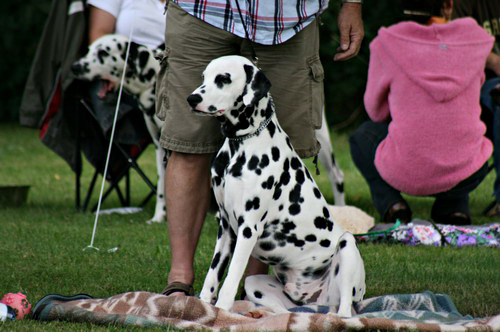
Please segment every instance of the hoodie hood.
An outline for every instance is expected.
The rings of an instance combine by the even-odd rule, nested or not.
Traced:
[[[381,53],[387,56],[384,62],[390,61],[396,64],[402,72],[434,98],[437,102],[444,102],[454,98],[470,85],[472,80],[484,71],[486,57],[491,51],[495,39],[485,31],[471,18],[461,18],[446,24],[434,24],[426,26],[411,22],[403,22],[387,28],[381,28],[377,39],[372,43],[371,48],[380,48]]]

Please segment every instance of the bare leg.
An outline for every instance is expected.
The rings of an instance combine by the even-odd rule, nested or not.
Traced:
[[[249,258],[249,259],[245,276],[257,275],[262,274],[268,274],[268,265],[252,257]]]
[[[199,237],[205,219],[210,197],[210,177],[209,166],[212,154],[189,154],[173,152],[168,161],[165,178],[167,215],[167,220],[169,232],[169,239],[172,252],[172,260],[168,278],[169,283],[176,281],[188,284],[192,284],[194,280],[194,271],[193,262]],[[181,293],[173,293],[176,295]]]

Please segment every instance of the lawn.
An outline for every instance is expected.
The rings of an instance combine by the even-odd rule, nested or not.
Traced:
[[[145,221],[153,215],[154,201],[150,201],[142,212],[126,215],[104,215],[100,217],[94,245],[101,250],[82,250],[90,244],[95,215],[76,211],[74,175],[64,161],[40,142],[36,130],[21,127],[13,123],[1,123],[0,128],[0,185],[31,185],[27,204],[20,207],[0,207],[0,255],[3,259],[0,275],[0,296],[8,292],[24,292],[33,304],[46,294],[55,293],[67,295],[86,293],[96,297],[106,297],[127,291],[142,290],[158,292],[164,287],[169,263],[169,249],[166,224],[147,225]],[[427,290],[450,295],[460,312],[477,318],[500,313],[500,253],[498,249],[479,247],[455,248],[413,247],[394,245],[364,245],[359,246],[367,269],[367,297],[396,293],[413,293]],[[351,161],[346,134],[334,133],[333,140],[336,158],[345,174],[347,203],[359,207],[378,218],[371,203],[368,187]],[[207,219],[196,259],[197,278],[194,287],[199,292],[212,255],[217,229],[215,218],[211,214]],[[40,323],[29,320],[0,324],[0,328],[13,329],[21,331],[84,330],[106,331],[110,328],[64,322]],[[481,216],[481,212],[491,199],[491,189],[495,174],[491,173],[482,185],[472,193],[470,201],[474,223],[479,224],[495,221]],[[432,199],[407,197],[416,217],[428,220]],[[140,165],[150,177],[156,176],[154,151],[151,145],[140,159]],[[132,173],[132,204],[138,204],[148,192],[146,186]],[[321,189],[331,203],[333,197],[324,171],[317,179]],[[117,207],[119,201],[113,194],[103,203],[103,208]],[[86,163],[82,182],[87,185],[93,172]],[[100,183],[93,196],[93,203],[97,198]],[[115,331],[126,330],[114,326]],[[107,251],[117,247],[116,251]]]

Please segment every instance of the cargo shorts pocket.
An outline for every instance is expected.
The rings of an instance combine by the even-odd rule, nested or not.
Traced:
[[[322,126],[322,114],[324,106],[324,87],[323,83],[324,79],[324,70],[320,60],[319,56],[313,56],[306,61],[308,65],[310,73],[310,85],[311,107],[311,121],[315,128],[318,129]]]
[[[169,50],[167,47],[166,49],[155,56],[155,58],[160,62],[160,68],[159,72],[157,76],[156,85],[156,106],[155,111],[156,115],[160,120],[164,121],[166,116],[167,109],[169,108],[169,103],[167,91],[168,89],[168,60]]]

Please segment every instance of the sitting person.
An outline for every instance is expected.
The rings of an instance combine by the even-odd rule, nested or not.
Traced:
[[[384,222],[411,221],[412,211],[400,193],[418,196],[435,196],[430,218],[439,223],[461,225],[471,223],[469,207],[469,193],[478,186],[487,174],[487,162],[492,152],[492,143],[484,136],[486,128],[480,117],[481,110],[479,100],[481,86],[484,81],[484,64],[493,44],[493,39],[472,18],[463,18],[449,22],[445,19],[452,5],[451,0],[402,0],[404,12],[411,21],[402,22],[387,28],[382,28],[370,46],[371,53],[366,92],[364,98],[366,110],[371,120],[361,125],[350,138],[351,153],[355,164],[368,182],[374,204]]]
[[[500,88],[500,2],[488,0],[454,0],[453,18],[466,17],[472,17],[490,34],[495,37],[495,45],[486,62],[486,81],[482,87],[481,96],[481,103],[484,108],[482,112],[490,112],[490,117],[485,117],[487,121],[487,125],[491,132],[494,145],[493,159],[496,172],[496,178],[494,185],[493,192],[495,199],[485,210],[485,215],[491,217],[495,216],[500,217],[500,101],[499,103]],[[492,93],[498,96],[492,99]]]

